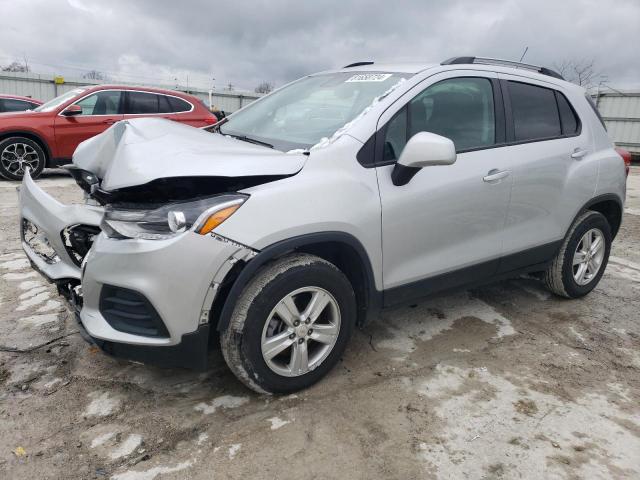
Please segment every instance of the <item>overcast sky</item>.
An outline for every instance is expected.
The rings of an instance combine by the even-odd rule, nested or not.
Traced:
[[[33,71],[78,76],[90,68],[102,71],[115,80],[171,84],[176,82],[210,88],[214,76],[216,89],[232,83],[235,88],[251,90],[264,79],[279,85],[305,74],[361,60],[389,61],[406,60],[438,62],[455,55],[476,55],[518,60],[526,46],[530,47],[524,61],[551,66],[566,60],[594,59],[597,70],[606,75],[609,85],[617,88],[640,87],[640,55],[638,51],[638,26],[640,22],[640,0],[385,0],[240,0],[230,1],[194,0],[0,0],[3,21],[0,31],[0,66],[26,58]]]

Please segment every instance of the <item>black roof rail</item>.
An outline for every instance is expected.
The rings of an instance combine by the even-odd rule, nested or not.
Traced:
[[[371,65],[375,63],[372,61],[360,61],[362,62],[357,62],[347,65],[341,68],[348,68],[360,66]]]
[[[494,65],[504,66],[518,68],[524,68],[530,70],[559,79],[564,80],[561,74],[551,69],[544,67],[518,62],[513,61],[489,58],[468,56],[462,56],[460,57],[452,57],[442,62],[441,65],[475,64]]]

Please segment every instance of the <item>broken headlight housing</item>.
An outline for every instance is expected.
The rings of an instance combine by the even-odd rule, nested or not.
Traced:
[[[109,238],[131,238],[155,240],[167,239],[189,230],[202,235],[208,234],[228,218],[248,199],[248,195],[238,194],[227,194],[183,202],[173,203],[150,209],[130,208],[123,208],[119,206],[108,206],[100,226]]]

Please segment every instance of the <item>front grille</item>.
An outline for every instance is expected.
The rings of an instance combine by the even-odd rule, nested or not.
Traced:
[[[129,289],[107,285],[103,285],[101,292],[99,308],[102,315],[105,319],[114,329],[122,332],[151,337],[169,337],[169,333],[156,310],[146,297],[138,292]]]

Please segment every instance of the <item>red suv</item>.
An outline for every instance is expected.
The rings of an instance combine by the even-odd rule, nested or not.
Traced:
[[[147,116],[159,116],[198,127],[211,126],[218,120],[197,97],[175,91],[125,86],[102,85],[90,87],[79,87],[45,103],[32,111],[0,114],[0,175],[8,179],[21,180],[27,165],[33,178],[38,177],[45,167],[55,167],[70,162],[73,153],[79,143],[102,132],[119,120]]]

